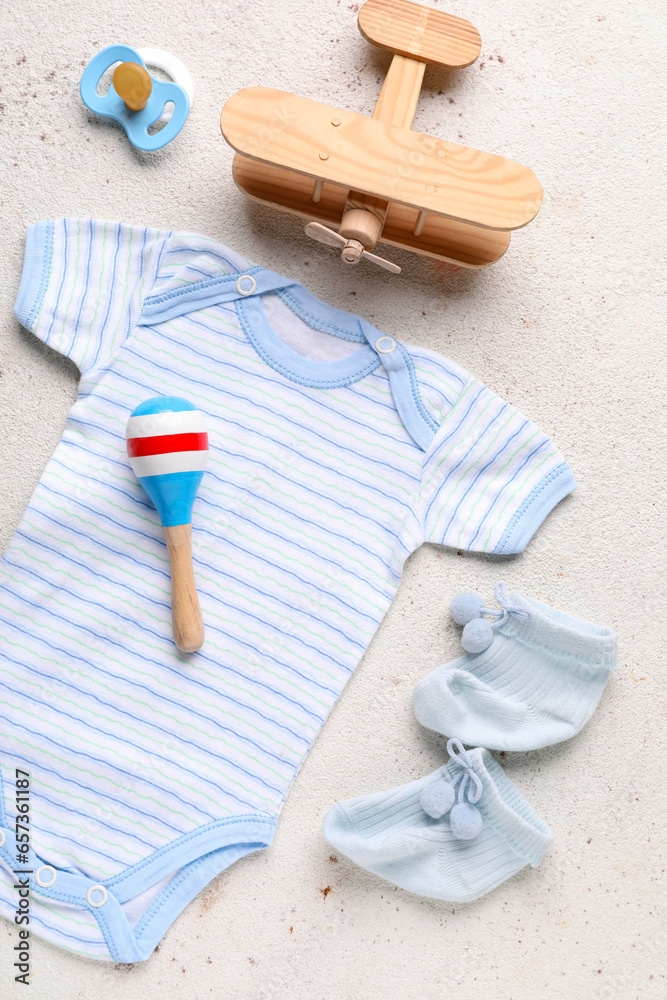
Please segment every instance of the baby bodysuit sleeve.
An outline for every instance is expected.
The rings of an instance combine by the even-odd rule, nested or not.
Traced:
[[[136,324],[144,298],[153,286],[170,231],[89,219],[68,218],[31,224],[27,231],[23,272],[14,311],[21,323],[49,346],[72,359],[85,377],[108,362]]]
[[[576,486],[572,472],[554,443],[523,415],[477,380],[469,376],[451,410],[447,413],[426,454],[423,466],[420,499],[420,512],[424,540],[466,550],[505,554],[521,552],[552,508]]]

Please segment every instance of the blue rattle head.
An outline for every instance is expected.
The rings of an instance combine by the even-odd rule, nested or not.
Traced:
[[[137,148],[146,151],[155,151],[165,146],[179,133],[189,115],[190,99],[185,89],[177,83],[161,81],[149,75],[150,83],[150,95],[141,110],[132,110],[111,84],[107,93],[102,96],[97,91],[101,78],[108,69],[116,63],[134,63],[146,70],[146,63],[138,51],[129,46],[119,44],[106,47],[93,58],[84,71],[80,84],[81,98],[89,110],[104,117],[112,118],[123,126],[131,143]],[[174,110],[166,125],[152,136],[147,130],[164,116],[165,106],[173,101]]]
[[[126,427],[126,447],[134,473],[156,508],[164,527],[191,523],[193,505],[208,457],[208,438],[204,416],[193,404],[179,397],[162,396],[147,400],[133,410]]]

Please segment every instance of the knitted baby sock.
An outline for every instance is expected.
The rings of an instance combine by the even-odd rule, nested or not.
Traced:
[[[458,740],[449,740],[450,761],[433,774],[394,789],[337,803],[324,817],[322,832],[331,845],[358,865],[413,893],[455,902],[469,902],[492,890],[526,865],[537,866],[554,836],[486,749],[478,748],[466,753]],[[454,804],[456,782],[459,786],[458,802]]]
[[[417,684],[414,694],[414,711],[421,725],[446,735],[456,734],[467,744],[480,744],[494,750],[529,751],[569,739],[581,730],[596,708],[610,671],[617,666],[617,644],[615,631],[573,617],[515,591],[510,598],[501,583],[495,589],[502,611],[488,611],[482,607],[479,613],[498,618],[493,625],[480,617],[469,620],[464,633],[471,633],[468,648],[477,640],[483,651],[468,654],[436,669]],[[461,595],[472,605],[473,595]],[[452,612],[459,613],[458,604],[452,603]]]

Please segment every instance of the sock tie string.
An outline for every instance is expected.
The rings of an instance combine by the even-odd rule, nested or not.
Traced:
[[[494,585],[494,595],[496,600],[501,606],[501,610],[493,609],[488,609],[484,607],[480,609],[480,617],[485,616],[491,617],[496,619],[491,625],[491,629],[496,629],[508,621],[511,615],[527,620],[531,617],[529,609],[513,607],[505,584],[501,582]]]
[[[481,780],[475,772],[472,759],[459,739],[453,738],[447,742],[447,750],[451,760],[458,764],[462,769],[450,782],[453,788],[460,781],[457,798],[459,803],[463,802],[466,790],[468,800],[472,805],[480,799],[483,788]],[[457,752],[453,752],[455,747]]]
[[[452,778],[442,776],[428,784],[422,791],[420,797],[420,804],[425,813],[433,819],[439,820],[448,813],[450,830],[454,838],[465,841],[474,839],[480,832],[483,826],[483,818],[475,803],[480,800],[483,790],[482,780],[476,773],[472,757],[466,752],[460,739],[452,737],[446,744],[451,763],[455,763],[459,769],[457,774]],[[457,795],[456,788],[457,783],[459,786]]]

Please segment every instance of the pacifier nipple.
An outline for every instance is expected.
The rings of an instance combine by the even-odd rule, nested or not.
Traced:
[[[131,111],[139,111],[146,107],[152,91],[152,84],[151,77],[147,70],[137,62],[123,62],[115,69],[112,80],[114,89]]]

